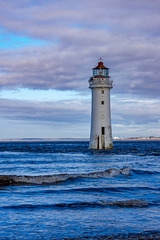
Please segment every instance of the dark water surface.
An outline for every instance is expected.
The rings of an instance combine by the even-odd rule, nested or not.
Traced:
[[[160,239],[160,141],[118,141],[114,143],[114,150],[98,151],[93,151],[88,149],[88,142],[0,142],[0,239],[107,239]]]

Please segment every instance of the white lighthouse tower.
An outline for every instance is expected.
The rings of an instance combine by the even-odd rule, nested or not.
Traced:
[[[101,57],[100,60],[95,68],[93,68],[93,77],[90,78],[89,83],[89,88],[91,88],[92,92],[92,103],[91,122],[91,126],[90,141],[89,148],[92,149],[109,149],[113,148],[112,132],[111,125],[111,120],[110,99],[110,91],[113,86],[112,83],[114,82],[110,80],[109,72],[109,68],[108,68],[104,66]]]

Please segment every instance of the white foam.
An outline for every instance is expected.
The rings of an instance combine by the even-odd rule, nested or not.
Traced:
[[[110,202],[106,201],[99,201],[99,204],[105,206],[112,206],[127,207],[146,207],[148,206],[148,202],[145,200],[139,199],[141,200],[137,199],[133,199],[135,200],[131,200],[117,201]]]
[[[127,168],[119,169],[109,169],[105,171],[101,172],[95,172],[79,174],[58,174],[52,175],[34,176],[24,176],[10,175],[4,176],[6,175],[1,175],[0,178],[0,182],[4,184],[6,183],[7,184],[53,184],[61,182],[64,182],[70,179],[83,178],[94,178],[94,179],[98,178],[102,178],[113,177],[121,175],[130,175],[131,169],[130,167],[125,167]]]

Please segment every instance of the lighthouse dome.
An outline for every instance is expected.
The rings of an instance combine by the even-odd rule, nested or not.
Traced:
[[[109,77],[109,68],[105,67],[103,63],[101,57],[100,60],[98,63],[98,65],[94,68],[93,69],[93,77],[97,77],[95,76],[99,77],[97,76]]]

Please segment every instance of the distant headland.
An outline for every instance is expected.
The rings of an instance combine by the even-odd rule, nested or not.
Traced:
[[[119,137],[114,137],[113,140],[160,140],[160,137],[150,136],[148,137],[129,137],[125,138]]]

